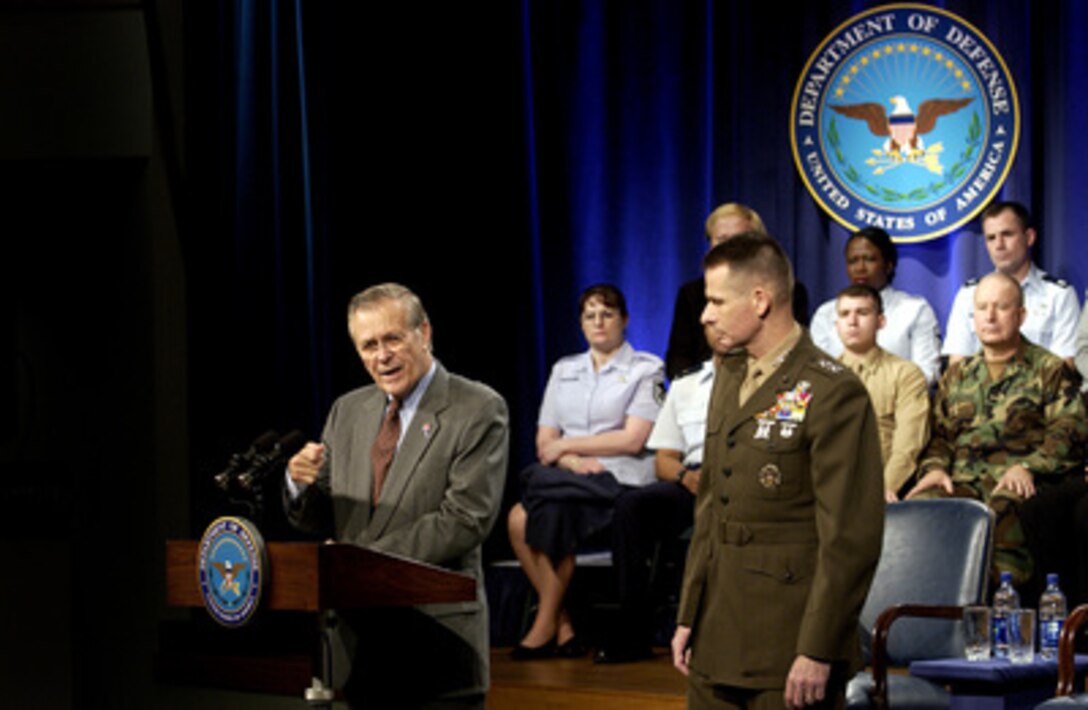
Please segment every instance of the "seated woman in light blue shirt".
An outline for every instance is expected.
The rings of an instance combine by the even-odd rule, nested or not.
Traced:
[[[606,528],[611,522],[614,500],[624,488],[646,485],[655,479],[653,455],[644,448],[663,400],[663,362],[653,354],[635,351],[624,338],[628,317],[624,295],[612,285],[595,285],[583,292],[580,302],[581,325],[590,350],[563,358],[553,367],[540,410],[536,440],[538,461],[522,472],[522,502],[512,507],[507,526],[513,550],[540,599],[533,625],[512,654],[515,659],[545,658],[557,655],[571,657],[585,653],[562,602],[574,571],[574,551],[581,542]]]
[[[894,289],[891,285],[897,264],[897,248],[886,231],[870,226],[857,232],[847,242],[845,251],[847,275],[852,284],[866,284],[880,292],[887,325],[878,331],[877,344],[886,351],[913,362],[921,369],[930,385],[936,382],[939,375],[940,347],[940,327],[933,308],[925,298]],[[820,305],[814,315],[809,328],[815,345],[837,358],[844,349],[835,327],[835,298]]]

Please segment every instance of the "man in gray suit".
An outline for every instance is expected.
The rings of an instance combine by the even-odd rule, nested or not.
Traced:
[[[348,329],[356,350],[375,383],[340,396],[329,413],[321,443],[310,442],[288,463],[287,508],[291,521],[301,529],[331,535],[336,541],[388,552],[474,576],[477,581],[476,601],[342,615],[341,636],[354,661],[344,692],[351,704],[369,707],[482,707],[489,682],[488,628],[480,548],[497,516],[507,471],[508,419],[505,401],[490,388],[447,372],[431,355],[431,325],[417,295],[400,285],[383,283],[354,296],[348,308]]]

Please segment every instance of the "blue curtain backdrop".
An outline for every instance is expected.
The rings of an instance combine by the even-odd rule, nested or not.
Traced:
[[[530,0],[487,7],[461,3],[422,8],[377,4],[239,0],[187,8],[186,244],[190,290],[193,431],[200,465],[208,467],[268,427],[301,428],[316,437],[332,397],[367,380],[344,334],[343,308],[352,293],[379,280],[399,280],[420,292],[435,324],[436,353],[450,369],[487,382],[508,398],[513,416],[513,470],[530,460],[537,407],[551,362],[584,347],[575,312],[578,293],[593,281],[616,282],[628,295],[634,346],[663,354],[676,289],[699,272],[704,216],[717,203],[736,200],[754,206],[789,252],[814,308],[846,284],[842,255],[846,232],[822,214],[795,171],[787,126],[792,91],[809,54],[840,22],[878,3],[817,0],[797,6],[769,2]],[[1088,3],[963,0],[939,4],[978,27],[1005,58],[1018,88],[1023,121],[1019,151],[1001,196],[1029,204],[1040,225],[1036,262],[1074,283],[1082,299],[1088,276],[1081,232],[1088,220],[1088,145],[1083,130],[1088,101]],[[959,284],[991,268],[976,224],[935,241],[901,245],[897,286],[928,296],[943,321]]]
[[[846,284],[842,253],[848,233],[819,210],[793,167],[788,126],[791,95],[808,56],[829,32],[854,14],[880,3],[814,2],[788,9],[779,3],[654,3],[525,2],[526,28],[523,40],[530,48],[532,147],[538,156],[539,232],[569,238],[566,261],[571,287],[602,279],[618,283],[628,295],[632,312],[631,339],[639,346],[662,354],[666,345],[670,306],[677,287],[696,273],[705,245],[701,232],[703,217],[719,202],[739,201],[753,206],[792,256],[799,279],[807,285],[813,309]],[[967,2],[938,4],[977,26],[1003,55],[1018,87],[1023,120],[1019,153],[1000,196],[1025,202],[1034,212],[1041,230],[1035,259],[1045,270],[1074,282],[1081,297],[1088,282],[1088,260],[1077,258],[1080,228],[1088,217],[1084,186],[1088,173],[1088,149],[1083,132],[1088,8],[1083,3]],[[901,245],[896,286],[928,297],[943,323],[959,284],[992,268],[974,223],[957,232],[931,242]],[[547,262],[537,278],[548,284],[561,265]]]

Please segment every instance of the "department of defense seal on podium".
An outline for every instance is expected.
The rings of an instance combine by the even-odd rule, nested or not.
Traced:
[[[267,567],[264,542],[257,528],[250,521],[235,517],[220,517],[211,523],[199,542],[197,564],[198,582],[202,598],[209,613],[219,623],[228,627],[238,627],[247,623],[257,610]]]
[[[1002,57],[985,36],[963,19],[944,10],[921,4],[893,4],[877,7],[850,18],[828,35],[812,54],[796,86],[791,107],[791,142],[796,165],[813,198],[834,219],[852,231],[871,226],[883,228],[898,242],[921,241],[941,236],[971,220],[993,197],[1006,178],[1017,150],[1020,120],[1017,92]]]

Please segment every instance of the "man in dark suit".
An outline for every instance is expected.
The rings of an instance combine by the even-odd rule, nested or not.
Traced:
[[[371,707],[482,707],[489,681],[488,628],[480,549],[497,516],[507,471],[508,419],[505,401],[488,387],[447,372],[431,355],[431,325],[417,296],[402,286],[384,283],[356,295],[348,307],[348,329],[356,349],[375,384],[349,392],[333,403],[320,444],[312,441],[288,462],[287,509],[292,522],[302,529],[331,534],[336,541],[364,546],[472,575],[477,581],[477,598],[473,602],[422,606],[342,615],[341,636],[354,662],[345,690],[350,704]]]
[[[881,549],[884,500],[879,435],[867,392],[857,377],[816,347],[794,319],[791,308],[792,271],[781,246],[763,234],[740,234],[710,251],[704,261],[708,304],[702,318],[720,360],[708,412],[702,472],[696,501],[695,528],[689,551],[673,649],[674,664],[689,677],[689,707],[758,708],[842,707],[846,678],[860,665],[858,619]]]
[[[673,380],[698,367],[712,356],[712,352],[705,338],[701,321],[702,312],[706,305],[704,277],[700,276],[683,284],[677,293],[666,355],[666,373],[669,379]],[[760,215],[753,209],[743,204],[730,202],[720,205],[709,214],[705,222],[705,234],[709,250],[737,234],[749,231],[767,233]],[[808,324],[808,301],[807,292],[802,284],[796,282],[792,298],[794,316],[803,326]]]

